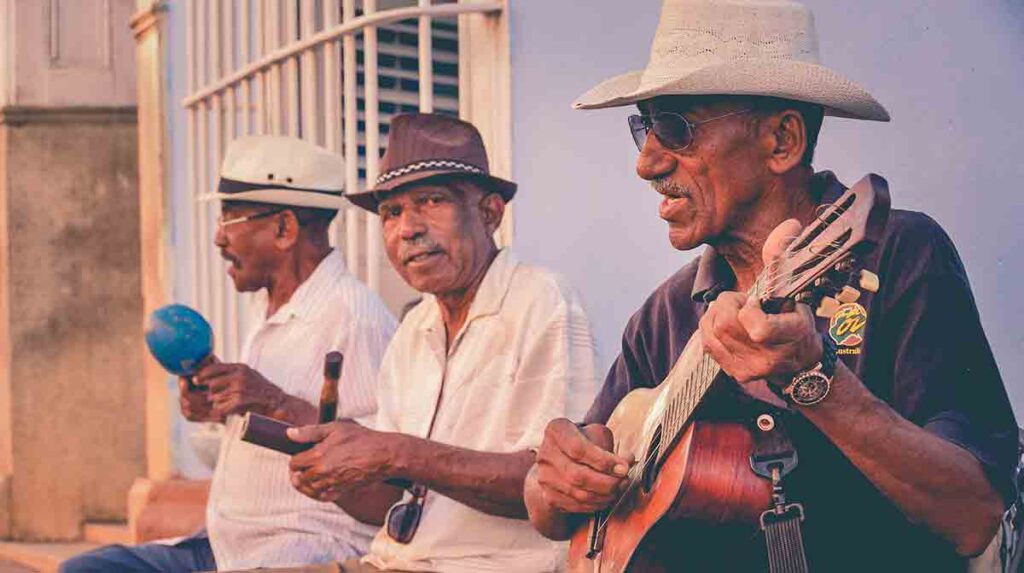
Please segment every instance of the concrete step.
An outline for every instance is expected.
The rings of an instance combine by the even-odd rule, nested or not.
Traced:
[[[132,544],[132,538],[130,530],[127,523],[86,523],[83,529],[84,541],[101,545],[121,544],[128,545]]]
[[[42,573],[56,573],[61,562],[73,556],[100,546],[98,544],[82,542],[66,543],[36,543],[0,542],[0,560],[6,560]]]

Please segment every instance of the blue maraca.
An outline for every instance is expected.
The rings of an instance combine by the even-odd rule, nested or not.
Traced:
[[[213,347],[213,333],[209,324],[198,312],[187,306],[179,304],[172,304],[158,308],[150,314],[145,333],[145,339],[152,356],[170,373],[186,378],[192,388],[192,378],[203,363],[211,356]]]

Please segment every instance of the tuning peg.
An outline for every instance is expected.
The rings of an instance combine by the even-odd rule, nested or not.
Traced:
[[[860,273],[859,284],[860,288],[869,292],[876,293],[880,284],[878,276],[870,271],[862,270]]]
[[[821,301],[815,312],[816,316],[824,318],[830,318],[835,314],[841,304],[834,298],[826,296]]]
[[[838,302],[843,303],[849,303],[857,301],[861,295],[860,291],[847,285],[844,285],[839,293],[835,297]]]
[[[850,273],[855,270],[856,262],[853,257],[849,257],[837,263],[834,268],[837,272],[844,273]]]

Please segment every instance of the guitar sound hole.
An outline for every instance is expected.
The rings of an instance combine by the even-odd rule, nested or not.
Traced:
[[[649,444],[642,461],[643,465],[643,471],[641,479],[642,492],[646,494],[650,492],[657,477],[658,459],[660,451],[660,444],[662,436],[662,428],[659,426]]]

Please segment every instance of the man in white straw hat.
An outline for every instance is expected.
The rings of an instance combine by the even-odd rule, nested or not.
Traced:
[[[565,419],[551,421],[524,490],[533,525],[550,537],[563,540],[575,532],[588,514],[608,508],[626,485],[630,457],[610,452],[611,437],[604,423],[629,390],[661,384],[693,335],[735,384],[724,383],[725,393],[702,403],[699,418],[752,420],[769,405],[788,439],[785,461],[799,463],[780,481],[787,500],[801,504],[803,517],[785,505],[767,521],[769,540],[752,524],[664,521],[653,528],[633,558],[660,570],[733,571],[963,570],[966,556],[978,554],[990,543],[1010,494],[1018,430],[996,365],[981,325],[964,269],[950,240],[934,221],[921,213],[893,210],[877,247],[862,263],[883,277],[881,289],[858,299],[852,290],[829,321],[804,306],[769,316],[749,291],[769,259],[845,189],[830,172],[815,173],[810,164],[823,115],[886,122],[890,115],[866,90],[819,64],[813,18],[804,6],[788,0],[665,0],[647,68],[607,80],[580,97],[573,105],[585,109],[637,105],[640,113],[629,118],[630,132],[640,151],[636,170],[663,198],[658,215],[668,223],[670,244],[681,251],[708,245],[701,256],[663,283],[626,325],[621,352],[581,428]],[[619,571],[624,564],[592,561],[594,570]]]
[[[342,255],[329,245],[328,227],[343,203],[344,159],[317,146],[291,137],[260,136],[237,139],[228,146],[217,192],[206,197],[222,201],[214,242],[228,264],[227,272],[239,292],[256,292],[239,364],[215,362],[199,370],[192,390],[183,379],[179,384],[182,413],[188,420],[225,423],[226,429],[210,489],[205,532],[174,543],[107,547],[66,562],[63,571],[157,571],[162,572],[290,566],[333,562],[364,554],[376,528],[357,521],[337,506],[313,501],[294,491],[289,482],[288,456],[240,440],[242,416],[250,411],[298,425],[316,423],[326,353],[339,350],[344,357],[337,411],[338,417],[371,420],[376,410],[376,372],[397,323],[379,298],[347,271]]]

